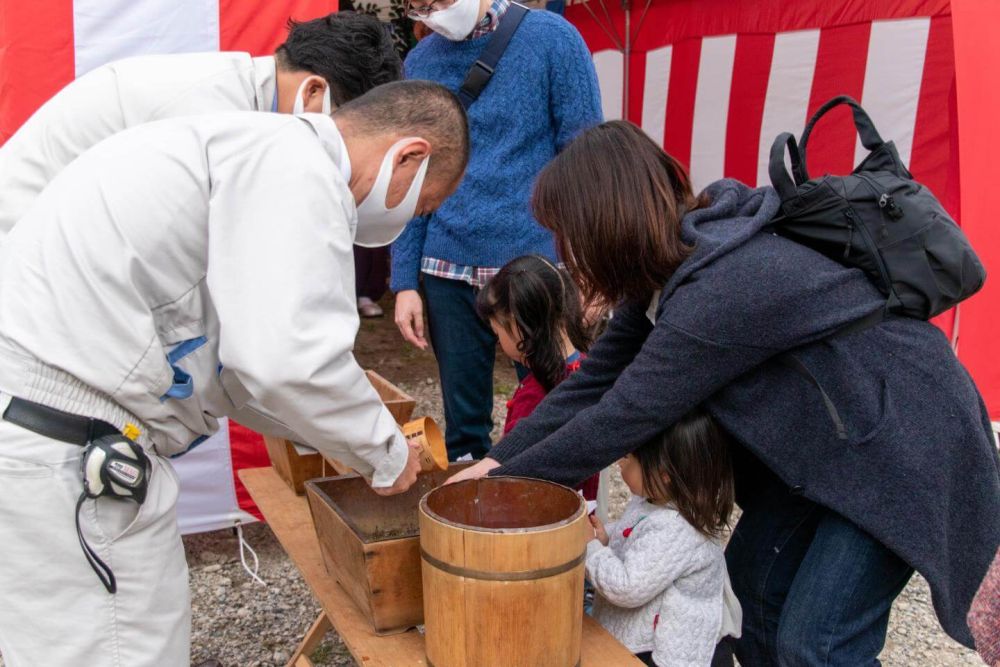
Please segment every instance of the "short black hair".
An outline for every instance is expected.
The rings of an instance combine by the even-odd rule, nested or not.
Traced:
[[[428,176],[459,178],[465,171],[470,154],[468,121],[464,108],[456,95],[445,87],[435,82],[418,80],[405,80],[382,85],[335,110],[333,116],[335,120],[344,119],[360,132],[371,135],[388,134],[423,137],[431,143],[432,153]]]
[[[306,71],[323,77],[331,87],[331,96],[334,103],[340,105],[362,95],[375,86],[399,80],[402,76],[402,63],[395,49],[388,29],[374,17],[350,11],[342,11],[305,22],[288,21],[289,33],[286,41],[275,50],[276,64],[285,71]]]

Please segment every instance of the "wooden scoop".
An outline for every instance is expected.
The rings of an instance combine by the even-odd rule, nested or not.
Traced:
[[[402,429],[406,438],[419,444],[421,449],[419,455],[422,472],[428,472],[448,469],[448,457],[443,434],[434,420],[428,416],[410,421],[403,425]]]

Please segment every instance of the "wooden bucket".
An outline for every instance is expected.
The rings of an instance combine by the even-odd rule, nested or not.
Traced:
[[[469,480],[435,489],[422,498],[419,511],[427,663],[431,667],[574,667],[580,664],[585,547],[590,537],[585,501],[571,489],[549,482],[510,477]]]

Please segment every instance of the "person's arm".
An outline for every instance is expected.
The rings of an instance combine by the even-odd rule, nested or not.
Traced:
[[[610,547],[603,546],[596,539],[588,543],[585,569],[589,580],[600,595],[617,607],[636,608],[646,604],[686,573],[699,554],[699,544],[691,538],[691,530],[684,530],[680,516],[654,516],[649,517],[640,524],[635,534],[628,538],[630,542],[623,558],[619,558]]]
[[[419,276],[428,224],[430,216],[419,216],[410,221],[406,226],[401,234],[391,246],[391,263],[390,288],[394,293],[419,289]]]
[[[516,456],[507,459],[492,474],[538,477],[573,486],[653,438],[728,383],[773,355],[775,351],[766,348],[732,347],[701,339],[662,321],[651,333],[641,351],[599,401],[572,415],[559,427]]]
[[[407,465],[408,450],[405,438],[351,354],[359,324],[354,297],[350,194],[309,129],[296,121],[277,132],[271,140],[213,170],[210,214],[207,284],[220,320],[219,356],[227,371],[232,373],[260,405],[301,436],[307,444],[372,478],[373,487],[390,487]]]
[[[708,270],[678,288],[661,310],[657,323],[639,353],[596,404],[583,409],[516,456],[506,460],[490,474],[539,477],[573,486],[653,438],[722,388],[779,353],[819,339],[883,306],[885,302],[860,272],[846,270],[831,262],[815,262],[813,251],[781,238],[761,236],[752,249],[732,253]],[[544,402],[535,414],[543,413]]]
[[[531,414],[518,422],[517,426],[490,450],[489,457],[502,463],[509,460],[555,431],[584,409],[595,404],[615,382],[622,371],[631,363],[641,348],[652,327],[645,315],[645,307],[638,304],[616,309],[608,328],[591,349],[578,370],[557,386]]]
[[[555,142],[557,151],[561,151],[580,131],[599,124],[604,121],[599,85],[591,54],[576,28],[564,21],[558,21],[558,38],[552,40],[549,51],[550,98],[551,113],[556,131]]]

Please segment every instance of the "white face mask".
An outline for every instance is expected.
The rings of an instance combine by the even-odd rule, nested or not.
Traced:
[[[417,19],[424,23],[433,30],[448,39],[454,41],[464,40],[472,32],[476,25],[480,7],[480,0],[456,0],[451,6],[431,13],[426,17]]]
[[[413,138],[404,138],[389,148],[383,160],[377,177],[368,195],[357,205],[358,221],[354,244],[364,247],[378,247],[390,244],[401,234],[405,226],[415,215],[419,197],[429,164],[430,156],[423,160],[414,177],[408,192],[401,203],[393,209],[387,209],[386,198],[393,173],[393,167],[399,149]]]
[[[293,104],[292,115],[299,115],[304,113],[304,105],[303,94],[308,83],[315,79],[319,79],[325,86],[323,95],[322,108],[322,113],[328,116],[331,112],[331,103],[330,86],[321,77],[314,75],[305,78],[301,83],[296,93]]]

